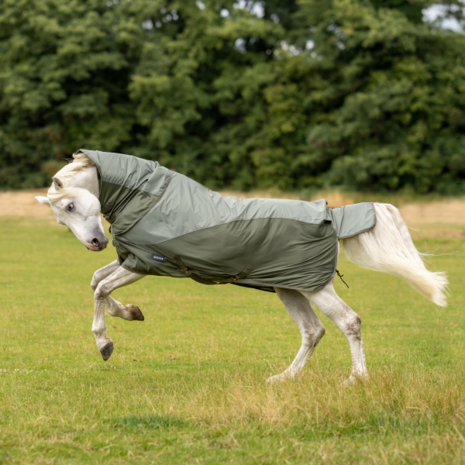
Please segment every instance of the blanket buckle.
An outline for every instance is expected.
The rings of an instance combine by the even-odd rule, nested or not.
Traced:
[[[183,270],[184,274],[187,276],[191,274],[192,273],[189,268],[185,265],[180,256],[177,256],[173,257],[176,262],[181,270]]]
[[[252,270],[253,272],[253,268],[251,266],[247,266],[247,268],[243,271],[237,275],[231,278],[234,282],[238,281],[240,279],[245,279]]]

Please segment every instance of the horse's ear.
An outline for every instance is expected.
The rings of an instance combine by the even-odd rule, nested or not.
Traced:
[[[51,206],[50,205],[50,202],[48,198],[46,197],[40,196],[36,196],[38,197],[34,197],[42,204]]]
[[[63,188],[63,184],[61,180],[59,178],[55,177],[51,178],[53,179],[55,189],[58,190],[62,188]]]

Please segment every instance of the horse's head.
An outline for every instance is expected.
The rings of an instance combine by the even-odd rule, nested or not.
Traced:
[[[89,250],[98,251],[105,249],[109,241],[104,232],[100,212],[101,207],[98,198],[98,184],[95,166],[88,166],[79,169],[66,167],[55,175],[53,183],[48,192],[47,197],[35,197],[39,202],[50,206],[59,224],[66,225]],[[72,166],[75,162],[67,166]]]

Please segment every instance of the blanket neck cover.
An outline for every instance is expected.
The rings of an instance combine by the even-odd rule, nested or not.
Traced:
[[[127,270],[145,275],[189,277],[203,284],[234,284],[273,292],[275,287],[310,291],[320,289],[334,277],[338,254],[338,241],[372,229],[377,221],[372,203],[364,203],[333,209],[327,208],[325,199],[312,202],[278,199],[240,199],[233,197],[223,197],[182,174],[176,173],[155,162],[127,155],[88,150],[82,150],[95,164],[99,172],[99,200],[104,218],[111,223],[111,229],[120,264]]]

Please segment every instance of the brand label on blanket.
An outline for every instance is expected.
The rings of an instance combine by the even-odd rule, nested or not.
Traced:
[[[165,262],[165,257],[157,254],[153,254],[152,257],[153,260],[160,262]]]

